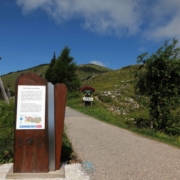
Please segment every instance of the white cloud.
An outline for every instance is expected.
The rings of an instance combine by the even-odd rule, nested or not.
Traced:
[[[99,65],[105,67],[106,65],[100,61],[98,61],[94,60],[89,63]]]
[[[137,3],[134,3],[134,0],[110,0],[112,1],[106,0],[16,0],[17,5],[22,7],[23,12],[26,14],[31,11],[36,10],[40,8],[47,12],[56,22],[60,23],[64,21],[68,20],[72,18],[81,18],[82,22],[82,26],[87,29],[101,34],[110,33],[114,33],[119,36],[126,35],[131,35],[137,33],[139,30],[139,26],[141,22],[139,17],[140,15],[137,9],[139,8]],[[137,0],[137,2],[139,1],[141,0]]]
[[[46,4],[47,6],[49,1],[50,0],[37,0],[39,1],[35,0],[16,0],[17,5],[22,6],[23,12],[26,13],[31,12],[29,11],[35,10],[41,7],[42,8],[44,8]]]
[[[180,0],[158,0],[154,1],[148,0],[107,0],[16,0],[17,5],[22,8],[23,13],[27,14],[40,8],[46,12],[58,23],[72,19],[81,19],[81,26],[86,29],[100,34],[113,34],[119,36],[128,36],[137,35],[145,37],[146,39],[155,40],[170,38],[177,37],[175,38],[180,38]]]
[[[166,0],[157,0],[153,5],[152,3],[148,11],[148,17],[146,17],[148,21],[148,25],[146,30],[144,31],[143,35],[148,39],[154,40],[154,41],[162,39],[171,39],[175,37],[176,38],[180,38],[180,23],[179,25],[180,19],[180,1],[178,0],[170,0],[172,1]]]

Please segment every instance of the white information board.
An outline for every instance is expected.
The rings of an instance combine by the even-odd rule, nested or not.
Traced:
[[[93,97],[83,97],[83,101],[91,101],[89,102],[93,101]]]
[[[45,129],[45,113],[46,93],[46,86],[34,86],[18,85],[17,104],[16,123],[16,129]]]

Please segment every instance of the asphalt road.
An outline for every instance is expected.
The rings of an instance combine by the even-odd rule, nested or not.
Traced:
[[[86,172],[88,173],[92,180],[180,180],[180,149],[175,148],[165,144],[148,139],[123,129],[107,124],[88,116],[78,112],[68,107],[66,109],[65,121],[65,125],[66,131],[75,151],[80,159],[83,161],[83,166]]]

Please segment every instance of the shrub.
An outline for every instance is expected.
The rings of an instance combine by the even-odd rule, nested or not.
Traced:
[[[11,102],[9,105],[5,103],[1,103],[0,106],[0,148],[0,164],[5,163],[11,162],[13,161],[14,143],[14,103]]]
[[[141,118],[135,118],[136,126],[137,127],[142,129],[143,128],[149,128],[150,126],[150,120],[149,119]]]
[[[113,102],[113,101],[112,97],[108,95],[108,96],[99,95],[98,98],[99,100],[105,103],[109,103]]]

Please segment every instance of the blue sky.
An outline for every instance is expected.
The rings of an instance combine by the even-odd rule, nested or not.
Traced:
[[[70,53],[77,65],[92,63],[98,64],[115,70],[128,65],[136,64],[136,59],[138,55],[145,52],[152,53],[156,51],[166,40],[171,40],[174,38],[180,39],[180,1],[178,0],[99,0],[4,0],[0,0],[0,57],[2,57],[0,64],[0,75],[19,70],[25,69],[42,64],[50,63],[54,52],[59,56],[63,48],[67,46],[71,49]]]

